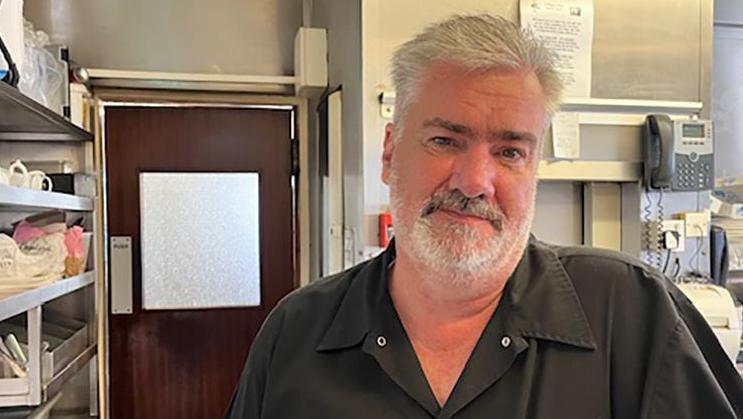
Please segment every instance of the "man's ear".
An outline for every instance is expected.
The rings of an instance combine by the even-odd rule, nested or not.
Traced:
[[[395,125],[392,123],[387,123],[385,127],[385,134],[383,148],[382,161],[383,165],[382,170],[382,180],[385,184],[389,185],[389,180],[391,167],[391,163],[395,145],[394,139],[395,135]]]

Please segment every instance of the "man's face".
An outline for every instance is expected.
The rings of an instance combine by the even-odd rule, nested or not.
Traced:
[[[429,66],[419,86],[418,93],[403,116],[402,127],[387,126],[383,159],[383,181],[390,186],[393,218],[397,247],[414,261],[435,272],[446,274],[447,281],[471,282],[471,277],[480,273],[492,272],[505,257],[520,255],[526,242],[532,219],[536,186],[536,170],[539,160],[540,140],[544,127],[546,98],[536,76],[532,72],[508,69],[481,71],[467,70],[455,64],[438,62]]]

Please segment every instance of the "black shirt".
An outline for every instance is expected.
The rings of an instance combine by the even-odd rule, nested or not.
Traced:
[[[618,253],[587,248],[549,246],[532,239],[506,286],[501,302],[484,330],[445,406],[438,406],[388,294],[388,269],[395,256],[392,247],[376,258],[333,277],[317,281],[288,295],[268,317],[252,348],[226,418],[301,419],[324,418],[521,418],[580,419],[697,418],[712,419],[743,418],[743,382],[701,315],[693,307],[688,299],[667,279],[636,260]]]

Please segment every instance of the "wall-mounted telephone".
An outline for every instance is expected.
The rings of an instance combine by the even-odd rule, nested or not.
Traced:
[[[710,120],[673,120],[667,115],[648,115],[643,131],[644,171],[643,179],[645,187],[649,189],[669,189],[675,191],[695,191],[712,189],[714,179],[712,125]]]

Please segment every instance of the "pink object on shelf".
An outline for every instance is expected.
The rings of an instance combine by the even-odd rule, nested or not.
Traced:
[[[21,244],[37,239],[46,235],[47,233],[43,229],[33,226],[25,220],[19,223],[16,227],[13,234],[13,239],[16,243]]]
[[[84,258],[86,254],[84,242],[83,237],[83,230],[80,226],[75,226],[68,229],[65,233],[64,239],[67,250],[67,256],[73,258],[80,259]]]

